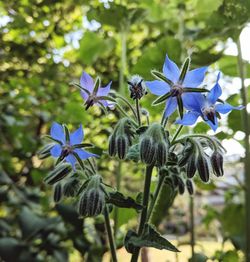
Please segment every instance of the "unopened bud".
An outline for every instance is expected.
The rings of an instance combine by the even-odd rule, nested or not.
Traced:
[[[196,158],[197,157],[193,154],[194,155],[191,155],[187,164],[186,170],[187,174],[188,179],[189,178],[192,178],[195,174],[197,169]]]
[[[109,138],[109,155],[111,156],[115,156],[116,154],[116,150],[117,152],[116,147],[116,140],[114,135],[111,135]]]
[[[125,158],[128,151],[128,146],[129,148],[128,141],[125,136],[120,136],[116,138],[116,145],[118,156],[120,159],[124,159]]]
[[[139,145],[140,157],[142,162],[147,164],[149,165],[154,163],[155,161],[155,157],[156,153],[155,146],[154,147],[152,139],[148,137],[143,137],[145,138],[142,138]]]
[[[156,148],[156,155],[157,165],[162,166],[164,166],[166,164],[168,156],[168,145],[164,142],[159,142]]]
[[[67,197],[74,197],[77,193],[79,189],[80,185],[79,180],[73,177],[69,179],[63,186],[63,195]]]
[[[224,172],[223,167],[223,157],[221,153],[217,151],[215,151],[211,156],[211,163],[213,170],[214,174],[218,177],[223,176]]]
[[[197,162],[197,166],[198,172],[200,177],[203,182],[208,182],[209,180],[209,168],[208,163],[206,157],[200,154],[198,157]]]
[[[191,195],[195,194],[194,193],[194,186],[192,180],[188,179],[186,181],[186,185],[188,193]]]
[[[58,203],[61,199],[62,197],[62,188],[61,183],[57,183],[54,187],[54,194],[53,199],[54,197],[54,202]]]
[[[72,170],[72,168],[70,164],[66,163],[62,163],[58,165],[57,165],[54,170],[49,173],[48,175],[44,180],[47,184],[52,185],[61,180],[69,174]]]

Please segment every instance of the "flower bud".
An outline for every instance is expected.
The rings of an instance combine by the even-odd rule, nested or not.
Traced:
[[[185,190],[185,186],[184,182],[182,178],[178,177],[178,188],[179,194],[182,194],[180,195],[184,194]]]
[[[79,215],[85,217],[93,217],[98,215],[101,214],[104,208],[105,204],[105,196],[103,191],[99,188],[91,188],[84,191],[83,192],[80,197],[78,209]]]
[[[203,182],[208,182],[209,180],[209,168],[208,163],[206,157],[201,154],[198,157],[197,162],[197,166],[198,172],[200,177]]]
[[[54,194],[53,199],[54,197],[54,202],[57,203],[61,200],[62,196],[62,187],[61,183],[57,183],[54,187]]]
[[[160,166],[164,166],[166,164],[168,157],[168,145],[164,142],[159,142],[156,148],[156,155],[157,165]]]
[[[127,81],[127,82],[129,86],[130,96],[133,99],[141,99],[146,93],[147,95],[146,88],[146,87],[142,78],[138,75],[133,75],[129,81]]]
[[[142,162],[147,164],[150,165],[154,163],[155,161],[155,157],[156,153],[155,146],[154,147],[152,139],[148,137],[144,137],[140,142],[139,146],[140,156]]]
[[[74,197],[77,193],[78,190],[80,186],[79,180],[73,177],[69,178],[67,182],[63,185],[63,195],[67,197]]]
[[[128,151],[129,146],[128,141],[126,137],[127,136],[120,136],[116,138],[116,145],[118,156],[120,159],[124,159],[125,158]]]
[[[214,174],[218,177],[223,176],[224,172],[223,167],[223,157],[221,153],[217,151],[214,151],[216,152],[212,152],[214,153],[212,154],[210,159]]]
[[[197,169],[196,158],[195,154],[194,154],[192,155],[191,155],[187,164],[186,170],[187,176],[188,178],[192,178],[194,176]]]
[[[114,135],[111,135],[109,138],[109,155],[111,156],[115,156],[117,151],[116,146],[116,140]]]
[[[69,174],[72,170],[72,168],[70,164],[66,163],[62,163],[58,165],[57,165],[54,170],[49,173],[48,176],[46,176],[44,180],[47,184],[52,185],[61,180]]]
[[[186,185],[188,193],[191,195],[195,194],[194,193],[194,186],[192,180],[188,179],[186,181]]]

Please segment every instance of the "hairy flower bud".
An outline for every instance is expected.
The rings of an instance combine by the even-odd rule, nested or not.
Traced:
[[[185,185],[183,179],[180,177],[178,177],[178,188],[179,194],[182,194],[180,195],[184,194],[185,190]]]
[[[109,138],[109,149],[108,151],[110,156],[115,156],[117,152],[116,145],[116,140],[114,135],[111,135]]]
[[[214,151],[216,152],[212,152],[214,153],[212,154],[210,159],[214,174],[218,177],[223,176],[224,172],[223,167],[223,157],[221,153],[217,151]]]
[[[66,163],[61,163],[56,166],[54,170],[49,173],[48,176],[46,176],[44,180],[47,184],[52,185],[61,180],[69,174],[72,170],[72,168],[70,164]]]
[[[96,216],[102,213],[103,210],[105,205],[105,194],[101,186],[101,178],[99,175],[95,175],[90,178],[86,188],[82,191],[80,196],[78,208],[78,211],[81,216],[87,217],[91,217]]]
[[[194,194],[194,186],[192,180],[188,179],[186,181],[186,187],[189,194],[192,195]]]
[[[133,75],[129,81],[127,81],[127,82],[129,86],[130,96],[133,99],[141,99],[146,93],[147,95],[146,88],[146,87],[144,83],[143,78],[142,78],[138,75]]]
[[[140,152],[141,161],[149,165],[155,165],[162,166],[166,164],[168,156],[169,144],[168,138],[167,137],[161,125],[155,123],[151,125],[147,128],[147,129],[143,134],[140,140],[139,148]]]
[[[141,139],[139,146],[140,156],[142,162],[147,164],[149,165],[155,162],[155,158],[156,152],[155,147],[151,138],[147,137],[143,137],[145,138]]]
[[[67,182],[63,185],[63,195],[67,197],[74,197],[77,193],[78,190],[80,186],[79,180],[74,177],[70,177],[72,178],[69,178]]]
[[[54,197],[54,202],[58,203],[61,199],[62,197],[62,187],[61,183],[57,183],[54,187],[54,194],[53,199]]]
[[[209,169],[208,162],[206,158],[206,157],[201,154],[199,154],[197,161],[197,166],[198,172],[200,177],[203,182],[208,182],[209,180]]]
[[[118,157],[121,159],[124,159],[125,158],[128,151],[129,145],[128,141],[126,137],[127,136],[120,136],[116,138],[116,145]]]
[[[196,157],[194,153],[193,155],[191,155],[187,164],[186,170],[187,176],[188,178],[192,178],[195,174],[197,169]]]
[[[164,166],[166,164],[168,157],[168,147],[167,143],[163,142],[159,142],[156,147],[156,155],[157,165],[160,166]]]

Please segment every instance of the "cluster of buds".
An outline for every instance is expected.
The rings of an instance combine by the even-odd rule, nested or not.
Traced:
[[[102,180],[101,176],[96,174],[92,176],[84,183],[79,192],[80,196],[79,200],[78,209],[79,215],[83,216],[84,217],[93,217],[98,215],[102,213],[104,209],[106,201],[105,200],[105,190],[102,184]]]
[[[142,162],[147,164],[148,165],[155,165],[160,167],[165,165],[167,161],[168,158],[169,142],[167,135],[161,125],[157,123],[153,123],[155,124],[150,125],[146,131],[145,131],[140,140],[139,146],[140,158]]]
[[[140,99],[145,95],[147,94],[146,87],[143,78],[138,75],[133,75],[130,80],[127,81],[128,85],[129,85],[130,97],[135,100],[136,99]]]
[[[116,156],[116,155],[121,159],[125,159],[130,146],[132,145],[132,140],[134,137],[136,133],[136,131],[130,119],[128,118],[122,118],[117,124],[114,130],[109,139],[109,155],[112,156]]]
[[[187,139],[181,155],[180,156],[178,162],[179,167],[186,167],[186,173],[188,178],[193,178],[197,171],[201,180],[204,182],[208,182],[211,171],[210,168],[211,166],[214,174],[218,177],[223,175],[223,157],[220,143],[214,139],[212,144],[198,138],[196,139]],[[208,146],[213,152],[210,157],[205,151]],[[210,141],[213,138],[209,138]]]

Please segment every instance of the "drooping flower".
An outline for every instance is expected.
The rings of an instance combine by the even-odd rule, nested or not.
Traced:
[[[198,88],[202,83],[204,79],[207,67],[203,67],[189,71],[190,59],[191,58],[187,58],[184,63],[181,70],[178,67],[173,61],[169,59],[167,54],[163,67],[163,74],[159,72],[153,70],[152,74],[157,78],[161,80],[147,81],[145,82],[151,93],[161,97],[155,100],[153,104],[157,104],[165,101],[166,99],[165,117],[169,117],[176,109],[178,105],[178,107],[181,119],[183,115],[183,107],[186,107],[186,94],[192,92],[206,92],[207,90],[203,88]]]
[[[129,86],[130,96],[131,98],[135,100],[136,99],[140,99],[145,95],[147,94],[146,87],[143,78],[138,75],[133,75],[127,82]]]
[[[82,160],[92,157],[98,156],[97,155],[90,153],[79,147],[82,142],[84,135],[82,125],[76,130],[72,133],[70,133],[68,138],[65,132],[63,126],[55,122],[54,122],[51,127],[50,134],[53,139],[59,143],[54,146],[53,146],[50,152],[53,157],[59,157],[66,160],[66,162],[68,162],[72,165],[73,169],[77,160],[76,158],[77,156]]]
[[[218,127],[218,117],[220,117],[220,114],[224,114],[228,113],[233,109],[237,110],[241,110],[244,106],[239,106],[235,107],[227,103],[223,103],[220,99],[218,103],[218,100],[222,93],[222,89],[218,82],[220,77],[220,72],[217,77],[216,83],[214,86],[206,96],[201,94],[192,94],[194,95],[189,94],[186,105],[187,109],[191,111],[184,114],[183,118],[176,121],[176,123],[184,125],[193,125],[197,120],[200,116],[215,132]]]
[[[110,86],[111,88],[112,81],[106,86],[101,88],[100,84],[100,80],[101,79],[97,78],[95,83],[94,81],[90,75],[85,72],[83,72],[80,79],[81,93],[81,95],[85,102],[86,108],[86,110],[90,107],[96,104],[100,106],[108,107],[112,108],[114,106],[114,102],[111,102],[106,99],[108,99],[107,97],[110,91]]]

